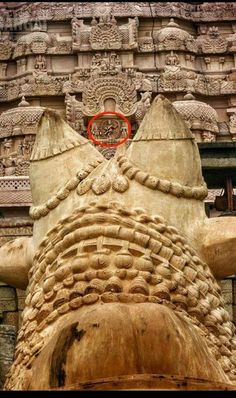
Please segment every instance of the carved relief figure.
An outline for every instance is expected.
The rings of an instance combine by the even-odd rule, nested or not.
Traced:
[[[207,218],[203,201],[207,194],[207,188],[202,176],[199,152],[191,132],[170,102],[160,96],[154,100],[128,149],[108,161],[86,139],[75,132],[53,111],[45,110],[31,157],[30,174],[33,202],[30,213],[34,221],[33,238],[19,238],[2,246],[0,250],[0,279],[24,290],[28,285],[26,302],[13,365],[9,373],[5,388],[22,390],[65,389],[97,389],[98,383],[107,389],[117,389],[148,388],[173,388],[183,381],[182,389],[205,388],[235,390],[236,377],[235,366],[235,328],[224,306],[218,280],[235,273],[236,251],[235,217]],[[175,159],[180,150],[182,156]],[[142,156],[144,147],[147,156]]]
[[[95,74],[103,74],[101,75],[109,74],[113,74],[118,73],[122,69],[119,55],[113,52],[109,53],[109,54],[105,53],[102,55],[101,53],[97,53],[93,56],[91,64],[91,71]]]

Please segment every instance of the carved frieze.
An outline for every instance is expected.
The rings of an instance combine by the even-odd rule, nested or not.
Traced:
[[[48,21],[67,20],[74,16],[80,18],[88,18],[97,17],[112,12],[113,16],[132,17],[138,16],[153,17],[174,17],[194,21],[192,22],[203,21],[232,20],[232,15],[234,15],[236,10],[236,6],[234,2],[218,3],[214,3],[214,7],[209,3],[194,4],[181,2],[165,2],[149,3],[145,2],[131,3],[114,2],[106,3],[94,2],[92,8],[87,2],[69,3],[57,3],[53,2],[49,4],[45,2],[41,3],[28,3],[27,5],[23,3],[17,7],[13,14],[12,11],[5,9],[3,15],[0,15],[0,29],[14,29],[30,22],[39,20]]]
[[[121,61],[119,55],[114,52],[109,52],[111,53],[106,53],[102,55],[101,53],[95,53],[93,56],[91,64],[91,72],[93,75],[97,74],[101,75],[112,74],[116,74],[122,70]]]

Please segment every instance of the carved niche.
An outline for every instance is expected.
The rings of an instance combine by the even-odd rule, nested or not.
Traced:
[[[85,25],[83,19],[73,18],[72,21],[72,37],[73,43],[72,47],[74,51],[105,50],[109,50],[128,49],[137,48],[138,44],[138,18],[129,18],[128,23],[118,26],[117,22],[114,16],[107,14],[109,15],[100,16],[99,18],[93,17],[90,25]]]
[[[29,173],[30,157],[34,143],[34,137],[32,134],[27,136],[21,136],[10,138],[6,138],[0,142],[0,176],[27,176]]]
[[[179,56],[172,51],[170,54],[166,55],[164,71],[162,73],[159,80],[159,89],[162,91],[183,91],[194,88],[195,84],[195,80],[197,76],[195,72],[183,70],[180,64]]]
[[[198,39],[199,46],[203,54],[204,53],[222,53],[226,52],[228,47],[228,43],[226,39],[223,38],[218,29],[218,27],[214,26],[210,27],[209,28],[207,34],[205,37],[200,36]]]

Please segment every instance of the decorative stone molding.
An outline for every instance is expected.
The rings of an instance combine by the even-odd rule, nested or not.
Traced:
[[[74,16],[78,18],[88,18],[97,17],[111,13],[116,17],[133,17],[138,16],[153,17],[163,17],[168,18],[173,17],[185,20],[190,20],[194,22],[203,21],[216,21],[220,20],[231,21],[236,9],[235,3],[231,2],[223,3],[215,3],[213,7],[211,3],[206,2],[198,4],[174,2],[158,3],[149,3],[145,2],[137,3],[122,3],[118,2],[102,3],[95,2],[92,9],[87,3],[58,3],[52,2],[50,5],[46,3],[41,3],[23,4],[18,3],[14,10],[14,14],[12,17],[12,10],[5,8],[4,12],[0,17],[0,28],[8,29],[12,29],[25,23],[39,20],[54,21],[67,20]]]
[[[0,138],[3,138],[11,136],[26,135],[30,134],[31,135],[36,134],[38,124],[43,112],[43,107],[33,107],[29,106],[29,103],[25,101],[24,97],[23,95],[21,102],[19,103],[17,108],[14,108],[2,113],[0,116]]]
[[[117,111],[122,113],[126,116],[133,114],[135,111],[135,104],[137,99],[135,87],[125,73],[120,73],[113,77],[114,76],[97,77],[96,79],[92,78],[85,83],[82,97],[84,105],[84,113],[92,116],[97,113],[104,111],[104,101],[109,98],[115,99],[117,106]]]
[[[54,37],[43,31],[41,29],[36,23],[32,30],[32,32],[21,37],[18,40],[15,47],[13,57],[14,59],[21,56],[31,54],[44,54],[48,52],[48,48],[56,46],[56,42]]]
[[[24,176],[20,177],[4,177],[0,178],[0,205],[8,207],[21,206],[30,206],[32,203],[31,191],[30,190],[29,178]]]
[[[141,93],[141,97],[140,101],[137,102],[137,105],[135,115],[138,126],[140,125],[148,109],[150,108],[152,95],[151,92],[144,92],[146,93]]]

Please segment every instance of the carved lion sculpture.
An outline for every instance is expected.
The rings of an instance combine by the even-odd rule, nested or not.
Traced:
[[[129,148],[121,147],[114,158],[107,161],[92,144],[69,127],[55,111],[44,110],[31,158],[30,175],[33,203],[30,213],[34,221],[33,239],[21,238],[6,244],[0,250],[0,279],[12,285],[27,289],[27,296],[13,364],[8,375],[5,389],[148,389],[236,389],[236,365],[234,327],[224,307],[220,288],[217,280],[235,273],[236,255],[236,219],[232,217],[207,219],[203,201],[207,194],[207,188],[202,178],[200,158],[196,143],[188,127],[168,100],[158,95],[147,112]]]

